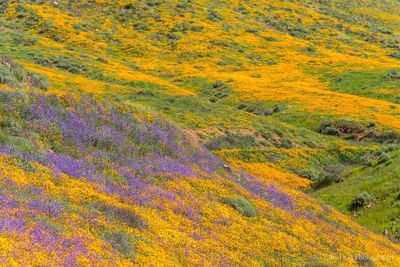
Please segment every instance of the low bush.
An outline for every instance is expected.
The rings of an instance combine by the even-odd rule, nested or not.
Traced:
[[[0,57],[0,82],[9,86],[13,88],[21,88],[25,86],[29,86],[41,89],[46,90],[48,89],[49,85],[47,78],[42,75],[26,71],[25,68],[18,64],[17,64],[10,59],[6,57]]]
[[[351,121],[343,120],[339,120],[337,121],[327,121],[322,123],[318,129],[318,132],[327,135],[344,136],[361,134],[365,131],[365,127],[359,123]]]
[[[212,86],[212,87],[203,91],[203,95],[207,96],[210,102],[215,103],[219,101],[224,98],[229,97],[233,92],[233,90],[227,85],[224,82],[220,81],[216,81]]]
[[[338,176],[334,173],[321,172],[313,181],[313,183],[312,185],[314,189],[320,189],[322,188],[333,184],[339,182],[339,180]]]
[[[208,20],[216,22],[224,20],[223,19],[223,18],[217,11],[213,10],[209,10]]]
[[[22,126],[16,121],[12,118],[10,117],[6,117],[1,121],[0,126],[4,129],[5,129],[9,132],[13,134],[17,134],[22,131]]]
[[[126,209],[124,209],[114,206],[103,203],[95,203],[93,206],[98,210],[111,218],[127,224],[128,226],[141,229],[145,228],[145,224],[143,220],[138,215],[131,211]]]
[[[239,135],[231,133],[227,133],[229,134],[218,136],[210,140],[206,143],[206,147],[211,150],[231,149],[235,148],[239,148],[243,149],[246,148],[253,147],[258,144],[257,143],[254,137],[250,135]]]
[[[351,210],[358,210],[366,206],[372,202],[373,200],[373,196],[372,196],[367,192],[362,192],[358,194],[357,194],[352,201],[350,207]]]
[[[266,108],[258,105],[254,105],[241,103],[235,107],[240,110],[243,110],[249,113],[252,113],[256,115],[271,116],[284,110],[284,108],[283,106],[279,104],[274,106],[271,108]]]
[[[362,141],[362,140],[375,142],[380,143],[384,143],[393,144],[400,143],[400,136],[398,133],[391,130],[379,131],[372,128],[376,127],[376,122],[371,122],[366,125],[356,122],[344,120],[335,120],[329,121],[322,122],[317,131],[322,134],[327,135],[340,137],[349,140]]]
[[[377,141],[381,143],[386,143],[395,144],[400,143],[400,135],[397,133],[393,131],[385,131],[375,138],[376,140]]]
[[[34,57],[34,62],[37,64],[48,67],[56,67],[63,70],[76,74],[80,74],[85,73],[88,69],[82,64],[80,62],[73,59],[67,56],[61,55],[57,55],[59,56],[42,56]]]
[[[131,3],[127,3],[129,4],[126,4],[124,8],[128,10],[131,9],[135,10],[136,9],[135,4]]]
[[[387,79],[393,80],[400,79],[400,72],[397,70],[394,69],[390,71],[385,75],[386,80]]]
[[[122,231],[107,231],[103,233],[103,239],[110,243],[113,247],[115,249],[124,255],[125,257],[132,258],[134,257],[136,250],[135,244],[134,246],[135,241],[131,236]]]
[[[400,59],[400,53],[392,53],[388,54],[388,56],[396,59]]]
[[[354,259],[356,260],[358,266],[373,267],[376,265],[373,262],[368,256],[364,255],[354,255]]]
[[[45,76],[33,73],[29,73],[28,76],[28,84],[36,88],[42,89],[43,90],[47,90],[49,87],[49,82],[47,78]]]
[[[200,32],[204,29],[203,28],[202,26],[198,26],[194,25],[195,26],[191,26],[190,30],[194,32]]]
[[[148,24],[142,23],[138,23],[134,25],[134,27],[136,30],[143,31],[148,31],[150,28]]]
[[[22,87],[22,85],[21,81],[18,80],[10,69],[3,65],[0,65],[0,83],[2,83],[14,88]]]
[[[182,38],[181,35],[180,35],[176,33],[168,33],[167,35],[168,39],[173,40],[180,40]]]
[[[281,141],[279,145],[278,143],[278,147],[281,148],[289,149],[293,147],[293,141],[289,139],[285,139]]]
[[[223,203],[228,205],[235,209],[236,210],[241,214],[244,216],[249,217],[255,217],[257,216],[257,212],[256,209],[253,204],[246,199],[242,197],[237,197],[235,198],[227,198],[222,200]]]

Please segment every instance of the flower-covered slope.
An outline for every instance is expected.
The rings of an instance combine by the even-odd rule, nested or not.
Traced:
[[[17,92],[3,88],[0,97],[1,126],[0,197],[2,202],[0,216],[0,260],[2,265],[22,265],[28,262],[33,265],[150,265],[160,266],[183,265],[234,266],[328,264],[344,263],[351,265],[365,258],[377,265],[399,264],[399,247],[385,239],[369,232],[344,216],[294,189],[269,182],[260,172],[258,178],[230,168],[187,135],[162,118],[143,108],[95,100],[87,97],[70,96],[58,97],[37,92],[21,91]]]
[[[374,216],[383,218],[380,225],[364,223],[375,230],[385,229],[388,220],[397,214],[398,201],[394,201],[397,177],[391,175],[392,161],[385,163],[386,152],[398,149],[394,144],[399,141],[399,56],[400,3],[396,0],[324,1],[291,0],[273,1],[139,0],[125,1],[103,0],[79,1],[5,0],[0,3],[0,265],[71,266],[343,266],[359,265],[399,266],[400,247],[382,235],[372,233],[345,216],[304,193],[347,178],[341,173],[349,168],[371,166],[365,169],[373,182],[376,168],[392,182],[373,189],[381,192],[383,208],[390,206],[390,212],[382,213],[374,201]],[[342,209],[361,188],[367,188],[357,174],[358,188],[346,182],[330,193],[340,197],[332,203]],[[348,186],[346,196],[341,197],[341,186]],[[359,210],[367,219],[371,209]]]

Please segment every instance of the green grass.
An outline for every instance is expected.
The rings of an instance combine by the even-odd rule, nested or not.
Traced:
[[[355,213],[355,219],[362,224],[373,230],[380,232],[390,228],[396,219],[399,219],[400,213],[399,214],[400,201],[397,199],[400,193],[400,151],[395,151],[388,154],[388,159],[384,161],[372,163],[372,166],[359,168],[354,169],[346,173],[343,177],[345,181],[322,189],[312,194],[318,198],[347,214],[352,214],[350,205],[355,196],[362,192],[366,192],[375,197],[370,208],[363,208],[358,212]]]
[[[345,73],[335,74],[329,74],[324,77],[323,80],[329,82],[329,89],[336,92],[351,94],[375,99],[379,99],[389,101],[395,103],[400,103],[400,69],[388,70],[364,71],[350,71]]]

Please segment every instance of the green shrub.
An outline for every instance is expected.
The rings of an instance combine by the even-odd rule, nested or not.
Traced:
[[[365,127],[362,125],[356,122],[343,120],[340,120],[336,121],[330,121],[322,122],[318,130],[319,133],[327,135],[340,136],[348,136],[357,135],[365,131]]]
[[[7,129],[7,131],[8,131],[13,134],[18,134],[22,129],[21,125],[16,121],[14,119],[10,117],[7,117],[3,119],[3,120],[0,124],[1,127]]]
[[[357,194],[352,201],[350,206],[351,210],[357,210],[364,207],[369,204],[373,201],[373,196],[372,196],[367,192],[362,192],[358,194]]]
[[[0,57],[0,83],[4,83],[13,88],[20,88],[24,86],[30,86],[41,89],[46,90],[48,89],[49,85],[47,78],[39,74],[28,72],[20,65],[16,64],[11,59],[4,57]]]
[[[318,179],[319,175],[319,171],[310,168],[308,169],[294,170],[297,175],[303,178],[305,178],[309,179],[313,181],[316,181]]]
[[[280,144],[277,146],[281,148],[289,149],[293,147],[293,141],[289,139],[286,139],[282,140]]]
[[[223,18],[217,11],[210,9],[209,12],[208,19],[215,22],[222,21],[223,19]]]
[[[382,133],[375,139],[379,142],[382,143],[392,143],[390,144],[400,143],[400,135],[397,133],[393,131],[386,131]]]
[[[47,90],[49,87],[49,82],[47,78],[45,76],[33,73],[29,73],[28,77],[28,84],[36,88],[42,89],[43,90]]]
[[[392,53],[388,54],[388,56],[396,59],[400,59],[400,53]]]
[[[88,70],[87,69],[84,65],[77,61],[67,56],[61,55],[57,55],[59,56],[53,56],[45,57],[47,56],[34,57],[34,62],[37,64],[42,65],[48,67],[56,67],[60,69],[62,69],[75,74],[80,74],[84,73]]]
[[[212,88],[207,89],[203,91],[203,94],[207,96],[208,96],[209,101],[213,103],[218,102],[218,101],[231,95],[233,91],[232,90],[231,88],[221,81],[216,81],[212,86]]]
[[[206,147],[211,150],[231,149],[235,148],[239,148],[243,149],[246,148],[253,147],[258,144],[257,143],[254,137],[250,135],[239,135],[231,133],[227,133],[229,134],[218,136],[210,140],[206,143]]]
[[[225,86],[226,86],[224,82],[220,81],[215,81],[217,82],[213,83],[212,87],[215,88],[221,88]]]
[[[172,32],[186,32],[189,28],[189,23],[187,22],[184,22],[180,23],[176,23],[172,29]]]
[[[172,40],[179,40],[181,39],[181,35],[174,33],[168,33],[167,37]]]
[[[378,164],[381,164],[386,162],[390,160],[390,158],[388,154],[384,153],[383,152],[380,156],[379,154],[378,160]]]
[[[313,181],[313,185],[312,183],[313,188],[318,189],[331,185],[338,182],[339,180],[338,176],[336,174],[332,173],[321,172]]]
[[[148,31],[150,28],[148,24],[142,23],[138,23],[134,25],[134,28],[137,30],[144,31]]]
[[[201,26],[191,26],[190,30],[194,32],[201,32],[203,29],[203,27]]]
[[[115,249],[128,258],[133,258],[135,254],[136,250],[135,243],[135,239],[133,238],[129,235],[122,231],[107,231],[103,233],[103,239],[110,243],[113,247]]]
[[[249,217],[255,217],[257,216],[257,212],[256,209],[253,204],[246,199],[242,197],[238,197],[234,198],[227,198],[222,200],[223,203],[228,205],[235,209],[241,214],[244,216]]]
[[[0,65],[0,83],[5,84],[13,88],[17,88],[22,87],[23,84],[17,79],[11,70],[3,65]]]
[[[134,4],[133,3],[129,3],[125,5],[125,9],[129,10],[130,9],[135,10],[136,8]]]
[[[93,204],[93,206],[100,211],[104,213],[111,218],[127,224],[128,226],[141,229],[145,228],[145,224],[143,220],[138,215],[131,211],[126,209],[124,209],[114,206],[103,203],[97,203]]]
[[[373,262],[368,256],[364,255],[354,255],[354,257],[358,265],[358,266],[373,267],[376,265]]]
[[[400,79],[400,74],[398,70],[392,69],[394,70],[389,71],[385,76],[386,79],[394,80],[396,79]]]

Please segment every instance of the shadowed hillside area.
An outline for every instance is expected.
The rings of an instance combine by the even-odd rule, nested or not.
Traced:
[[[371,1],[321,0],[262,0],[137,0],[133,1],[95,0],[88,1],[66,0],[0,0],[0,265],[9,266],[387,266],[400,266],[400,2],[396,0]]]

